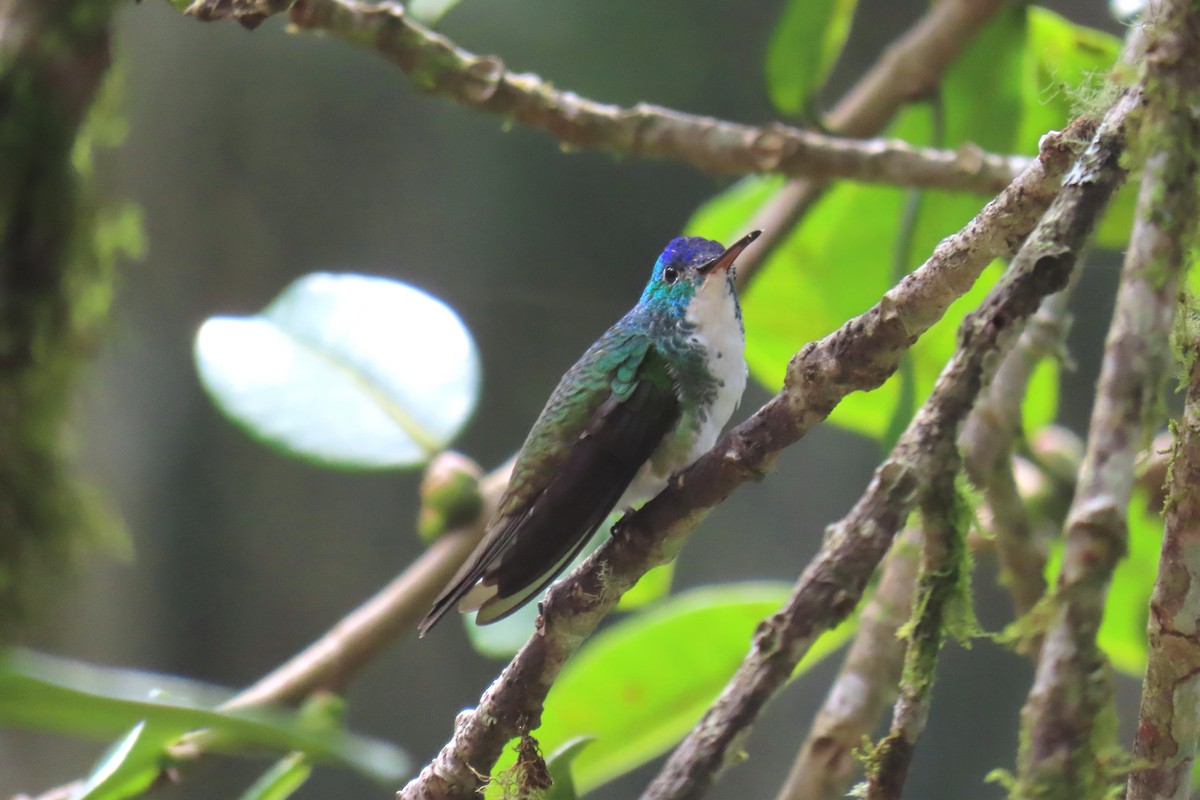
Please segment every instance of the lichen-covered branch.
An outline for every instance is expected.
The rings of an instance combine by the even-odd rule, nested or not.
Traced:
[[[597,102],[554,87],[534,74],[510,72],[498,57],[473,54],[410,18],[398,2],[370,3],[348,0],[196,0],[187,12],[206,20],[234,17],[255,25],[270,14],[286,10],[292,23],[299,29],[325,33],[372,49],[400,67],[420,88],[473,109],[547,131],[565,145],[578,149],[599,149],[626,155],[676,159],[709,173],[728,174],[772,173],[826,180],[837,178],[990,193],[1001,190],[1029,163],[1025,157],[988,154],[972,148],[951,151],[917,147],[895,140],[855,141],[778,124],[755,127],[677,111],[644,103],[627,108]]]
[[[938,659],[947,632],[955,626],[956,605],[964,603],[963,568],[966,557],[964,514],[955,484],[962,461],[956,450],[950,447],[949,458],[935,465],[933,476],[925,478],[919,502],[924,533],[924,544],[912,622],[906,630],[908,642],[904,658],[903,675],[890,729],[870,756],[866,794],[867,800],[900,800],[916,745],[928,718]]]
[[[926,97],[935,90],[946,70],[971,42],[981,27],[1005,5],[1005,0],[938,0],[913,26],[889,46],[875,63],[854,85],[822,120],[826,129],[843,136],[862,138],[878,135],[904,104]],[[798,178],[787,183],[758,211],[748,228],[764,231],[755,246],[738,259],[738,285],[744,285],[791,231],[824,191],[825,183],[808,178]]]
[[[1148,153],[1133,228],[1105,350],[1080,478],[1067,521],[1065,550],[1057,587],[1055,615],[1044,643],[1034,684],[1022,713],[1023,725],[1017,792],[1021,797],[1094,797],[1110,789],[1112,780],[1098,763],[1098,753],[1109,744],[1112,733],[1100,718],[1111,699],[1096,638],[1111,573],[1126,547],[1126,512],[1132,489],[1136,456],[1161,413],[1161,395],[1170,359],[1169,339],[1177,301],[1177,289],[1196,226],[1196,150],[1200,143],[1195,113],[1200,60],[1200,8],[1183,0],[1148,5],[1155,14],[1147,30],[1143,78],[1145,106],[1139,146]]]
[[[904,666],[905,648],[897,633],[911,615],[924,532],[920,526],[910,525],[898,538],[884,561],[881,578],[860,614],[854,639],[800,750],[777,800],[840,800],[846,796],[852,782],[857,761],[854,754],[865,738],[875,732],[885,707],[894,699]]]
[[[1200,508],[1200,376],[1200,338],[1192,331],[1183,344],[1192,354],[1190,382],[1171,462],[1165,530],[1158,576],[1150,602],[1148,659],[1134,750],[1134,767],[1128,780],[1127,800],[1185,800],[1189,797],[1200,726]]]

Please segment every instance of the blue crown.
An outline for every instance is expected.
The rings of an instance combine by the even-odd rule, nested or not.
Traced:
[[[725,248],[717,242],[700,237],[679,237],[672,240],[664,250],[659,259],[659,263],[663,265],[673,265],[679,267],[695,267],[712,260],[721,254]]]

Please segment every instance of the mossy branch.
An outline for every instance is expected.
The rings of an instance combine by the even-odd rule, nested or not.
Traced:
[[[967,587],[969,558],[966,549],[966,515],[956,485],[961,459],[953,449],[948,459],[937,465],[935,473],[924,482],[919,502],[924,543],[912,621],[905,629],[907,645],[899,691],[889,732],[871,753],[865,797],[869,800],[900,800],[916,745],[928,718],[939,655],[946,635],[959,627],[955,618],[957,606],[970,602]]]
[[[857,630],[837,676],[801,747],[777,800],[839,800],[846,797],[852,783],[857,762],[855,755],[864,740],[876,731],[885,708],[895,697],[904,668],[905,646],[898,634],[912,611],[925,532],[921,526],[910,524],[900,535],[885,559],[878,584],[860,613]]]
[[[82,128],[109,66],[109,26],[116,4],[113,0],[14,0],[0,5],[0,201],[0,642],[10,635],[44,574],[62,567],[88,536],[102,530],[107,519],[68,466],[62,435],[74,383],[111,294],[112,258],[98,247],[99,218],[84,180],[71,162]]]

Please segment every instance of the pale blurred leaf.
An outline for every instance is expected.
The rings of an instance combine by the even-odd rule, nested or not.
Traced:
[[[219,407],[252,435],[291,454],[341,467],[390,468],[419,465],[447,446],[471,415],[479,393],[479,360],[473,340],[459,318],[445,304],[422,291],[393,280],[362,275],[315,273],[293,282],[263,313],[248,317],[213,317],[202,324],[195,341],[195,359],[202,382]]]

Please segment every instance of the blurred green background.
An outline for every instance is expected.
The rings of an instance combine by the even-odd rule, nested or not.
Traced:
[[[70,582],[34,626],[30,643],[56,653],[238,686],[249,683],[309,642],[401,569],[421,550],[414,529],[418,473],[358,474],[333,472],[287,459],[253,442],[218,414],[198,385],[191,359],[192,336],[205,316],[258,311],[296,276],[317,270],[349,270],[393,276],[429,291],[457,310],[480,343],[484,375],[482,402],[458,447],[489,469],[514,451],[564,368],[636,299],[653,259],[697,206],[729,183],[671,163],[564,152],[550,138],[418,93],[400,71],[372,53],[332,40],[289,34],[277,19],[250,33],[231,23],[208,25],[183,17],[162,1],[125,7],[115,41],[130,135],[100,166],[108,195],[141,204],[149,247],[145,261],[125,265],[104,350],[89,375],[73,432],[84,468],[128,527],[132,557],[97,556]],[[775,119],[763,86],[761,60],[782,1],[464,0],[438,27],[461,45],[594,99],[623,104],[645,101],[749,123]],[[824,426],[787,453],[770,479],[744,488],[706,522],[680,557],[677,586],[762,577],[792,580],[816,548],[825,525],[841,516],[861,492],[879,456],[875,443]],[[1010,765],[1016,746],[1016,715],[1031,678],[1029,662],[982,640],[969,650],[948,646],[928,732],[918,752],[907,795],[999,797],[1000,788],[981,784],[990,768]],[[399,743],[422,764],[445,742],[458,709],[473,704],[501,665],[478,656],[455,621],[423,641],[405,638],[372,665],[348,694],[351,728]],[[834,658],[775,701],[747,746],[751,759],[725,776],[713,798],[770,797],[776,790],[837,665]],[[85,772],[103,746],[43,735],[0,731],[0,795],[41,790]],[[1064,422],[1083,429],[1115,275],[1112,260],[1098,259],[1078,295],[1071,350],[1081,367],[1063,389]],[[850,42],[825,98],[831,102],[927,4],[862,0]],[[236,797],[263,765],[222,759],[162,797]],[[298,797],[392,795],[347,773],[321,769]],[[1008,620],[1008,603],[986,565],[981,571],[980,616],[992,631]],[[1101,3],[1078,0],[1045,4],[1078,22],[1120,32]],[[595,793],[600,798],[632,797],[651,773],[644,769]],[[735,422],[768,396],[752,385]]]

